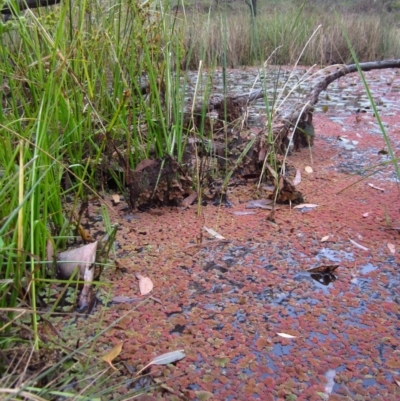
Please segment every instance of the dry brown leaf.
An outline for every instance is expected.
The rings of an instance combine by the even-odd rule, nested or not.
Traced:
[[[394,255],[396,253],[396,249],[394,244],[390,243],[388,243],[387,246],[390,252]]]
[[[54,249],[54,245],[52,241],[53,240],[48,239],[46,245],[46,260],[49,262],[53,262],[54,258],[55,251]]]
[[[84,242],[93,242],[94,240],[94,239],[91,235],[83,226],[79,224],[77,227],[78,234],[79,234]]]
[[[139,281],[139,287],[141,295],[146,295],[150,293],[153,289],[154,285],[152,281],[149,277],[142,276],[141,274],[137,273],[135,275],[136,277]]]
[[[121,342],[116,345],[106,354],[100,358],[104,361],[109,364],[112,369],[117,370],[112,363],[113,360],[120,354],[122,350],[123,342]]]
[[[156,160],[146,159],[144,159],[137,165],[134,171],[136,172],[140,172],[145,169],[145,168],[150,167],[156,164],[157,162]]]
[[[198,195],[197,192],[192,192],[191,194],[182,201],[182,207],[187,208],[196,200]]]
[[[112,199],[115,204],[119,204],[120,202],[120,195],[116,194],[113,194],[112,197]]]
[[[308,174],[313,173],[313,170],[311,166],[307,166],[306,165],[305,170]]]
[[[293,185],[296,186],[301,183],[301,174],[300,169],[296,169],[296,175],[293,182]]]

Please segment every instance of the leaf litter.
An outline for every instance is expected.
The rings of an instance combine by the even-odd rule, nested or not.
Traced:
[[[308,203],[303,203],[298,205],[297,205],[292,208],[294,209],[311,208],[315,208],[319,206],[320,205]]]
[[[141,369],[138,371],[136,375],[138,375],[147,368],[152,365],[165,365],[173,363],[185,358],[186,354],[185,354],[184,350],[175,350],[177,351],[172,351],[158,356],[154,358],[146,365]]]
[[[300,169],[296,169],[296,173],[295,177],[293,181],[293,185],[296,186],[300,184],[301,182],[301,173]]]
[[[348,240],[356,247],[364,251],[369,251],[369,248],[366,247],[351,239]]]
[[[150,293],[153,290],[154,286],[154,285],[151,279],[140,274],[141,273],[136,273],[135,275],[136,277],[139,281],[139,288],[141,295],[146,295]]]
[[[102,360],[109,364],[112,369],[117,370],[113,364],[112,363],[113,360],[117,358],[120,354],[122,350],[123,345],[123,341],[116,345],[106,354],[102,357]]]
[[[203,226],[203,229],[207,232],[212,236],[216,238],[217,239],[223,240],[226,238],[224,237],[214,230],[214,229],[206,227],[207,226]]]
[[[286,333],[277,333],[278,336],[288,339],[293,339],[297,337]]]

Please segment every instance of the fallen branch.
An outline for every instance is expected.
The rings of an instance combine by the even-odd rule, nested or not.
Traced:
[[[22,0],[18,1],[18,6],[20,11],[30,8],[36,8],[49,6],[57,4],[59,4],[61,0]],[[2,14],[9,15],[14,14],[13,8],[8,4],[6,3],[3,7],[1,11]]]
[[[298,120],[297,128],[293,135],[293,142],[295,149],[297,149],[302,146],[307,146],[313,143],[313,137],[306,134],[310,130],[314,132],[312,125],[312,118],[314,110],[314,106],[318,103],[320,93],[325,90],[334,81],[348,74],[359,71],[356,64],[350,64],[342,67],[338,70],[328,75],[317,84],[306,99],[303,104],[296,108],[285,120],[284,127],[280,126],[279,131],[274,133],[275,136],[282,139],[285,143],[281,144],[280,147],[286,147],[288,142],[287,136]],[[378,61],[361,63],[360,62],[359,67],[361,71],[370,71],[375,69],[400,68],[400,59],[395,60]]]
[[[289,143],[289,134],[295,126],[296,130],[293,135],[293,144],[295,149],[306,146],[312,145],[314,132],[312,122],[314,107],[318,102],[320,93],[325,90],[334,81],[348,74],[359,71],[356,64],[352,64],[343,66],[336,71],[326,76],[313,88],[308,96],[287,116],[278,117],[272,127],[276,150],[284,153]],[[219,97],[211,98],[209,104],[209,109],[220,110],[224,110],[224,101],[227,105],[234,104],[238,107],[244,107],[250,103],[265,96],[264,90],[258,90],[252,92],[240,95],[228,95],[226,99]],[[369,71],[377,69],[400,68],[400,59],[368,62],[358,64],[361,71]],[[265,137],[265,130],[261,130],[260,135]]]

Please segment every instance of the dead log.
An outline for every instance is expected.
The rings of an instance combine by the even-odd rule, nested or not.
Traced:
[[[259,132],[252,148],[243,160],[242,164],[245,173],[253,172],[265,167],[266,158],[273,148],[276,153],[284,154],[288,150],[291,136],[294,149],[313,145],[314,134],[313,119],[314,107],[318,102],[320,94],[334,81],[348,74],[358,71],[357,64],[340,66],[336,71],[325,76],[316,84],[302,102],[286,115],[276,115],[271,127],[272,133],[267,131],[270,127],[264,127]],[[215,128],[227,127],[237,119],[242,117],[245,110],[250,103],[266,95],[262,89],[245,94],[221,96],[215,96],[210,99],[206,106],[200,104],[195,110],[195,115],[204,116],[204,112],[217,114],[219,122],[207,127],[203,124],[203,128],[210,128],[213,132],[213,140],[218,139],[218,132]],[[275,186],[273,197],[279,202],[302,203],[302,194],[298,192],[287,177],[277,176],[267,171],[268,181]],[[394,60],[361,63],[359,66],[362,71],[368,71],[376,69],[400,68],[400,59]],[[237,145],[232,134],[237,131],[229,129],[224,132],[222,144],[230,150]],[[243,150],[247,142],[253,138],[250,134],[247,139],[243,138],[241,145]],[[195,127],[200,127],[200,122],[192,118]],[[273,136],[273,146],[269,140]],[[229,135],[226,142],[225,132]],[[241,137],[240,133],[235,136]],[[267,162],[266,168],[270,167]]]
[[[289,136],[295,126],[296,128],[293,137],[293,144],[295,149],[313,144],[313,139],[314,131],[312,121],[313,117],[314,107],[318,102],[320,93],[325,90],[334,81],[348,74],[359,71],[356,64],[352,64],[343,66],[336,71],[324,77],[312,90],[302,103],[297,107],[287,116],[278,116],[274,122],[272,127],[273,135],[275,139],[275,150],[279,152],[284,152],[287,148],[289,144]],[[228,95],[226,99],[222,97],[213,97],[209,102],[208,110],[224,110],[224,104],[235,104],[239,107],[244,108],[250,103],[265,96],[264,90],[258,90],[249,93],[238,95]],[[360,63],[359,66],[362,71],[368,71],[376,69],[400,68],[400,59]],[[266,133],[265,129],[260,131],[260,137],[264,137]],[[261,144],[260,151],[263,146]]]
[[[19,0],[17,3],[20,11],[30,8],[36,8],[49,6],[57,4],[59,4],[61,0]],[[5,3],[1,11],[1,14],[7,15],[11,15],[15,13],[10,5],[11,4]]]
[[[282,141],[279,145],[284,148],[287,146],[289,133],[291,129],[295,126],[298,120],[298,128],[293,135],[293,142],[295,149],[313,144],[313,136],[308,134],[308,132],[314,132],[312,124],[312,119],[314,110],[314,106],[318,103],[320,93],[325,90],[334,81],[348,74],[359,71],[356,64],[350,64],[342,67],[325,77],[315,86],[302,105],[296,108],[289,116],[284,119],[284,124],[277,125],[274,131],[274,135]],[[362,71],[369,71],[377,69],[400,68],[400,59],[395,60],[391,60],[379,61],[360,63],[359,66]]]

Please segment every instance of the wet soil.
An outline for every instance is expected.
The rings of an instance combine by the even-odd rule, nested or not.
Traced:
[[[110,218],[120,223],[117,248],[118,271],[108,270],[102,280],[112,282],[111,297],[131,297],[133,302],[111,303],[108,308],[101,307],[106,324],[134,308],[140,298],[135,272],[150,277],[154,283],[153,298],[135,310],[100,340],[100,348],[106,349],[121,340],[125,340],[123,350],[115,365],[124,372],[122,361],[137,371],[156,356],[169,351],[184,349],[187,356],[172,366],[151,366],[152,376],[166,383],[170,390],[146,389],[158,399],[269,400],[400,400],[400,325],[399,264],[400,194],[393,165],[373,167],[388,160],[385,143],[376,126],[376,120],[370,108],[356,105],[351,111],[334,107],[314,114],[316,136],[311,154],[307,148],[290,156],[290,162],[301,171],[302,180],[298,187],[308,202],[318,207],[295,209],[280,205],[271,219],[270,210],[246,209],[246,204],[256,194],[254,183],[234,188],[228,193],[232,208],[211,206],[155,209],[145,213],[131,214],[122,201]],[[366,74],[373,92],[398,106],[399,76],[393,71]],[[398,112],[390,107],[381,116],[395,152],[399,157],[400,121]],[[219,241],[203,230],[203,226],[212,228],[226,239]],[[363,92],[362,84],[355,84],[352,93]],[[101,213],[96,205],[91,205],[92,217]],[[338,84],[354,83],[355,77],[347,77]],[[321,271],[312,275],[307,269],[319,267]],[[331,272],[323,272],[333,265],[340,266]],[[314,172],[306,173],[305,166],[312,166]],[[121,388],[117,392],[126,393],[129,389]]]

